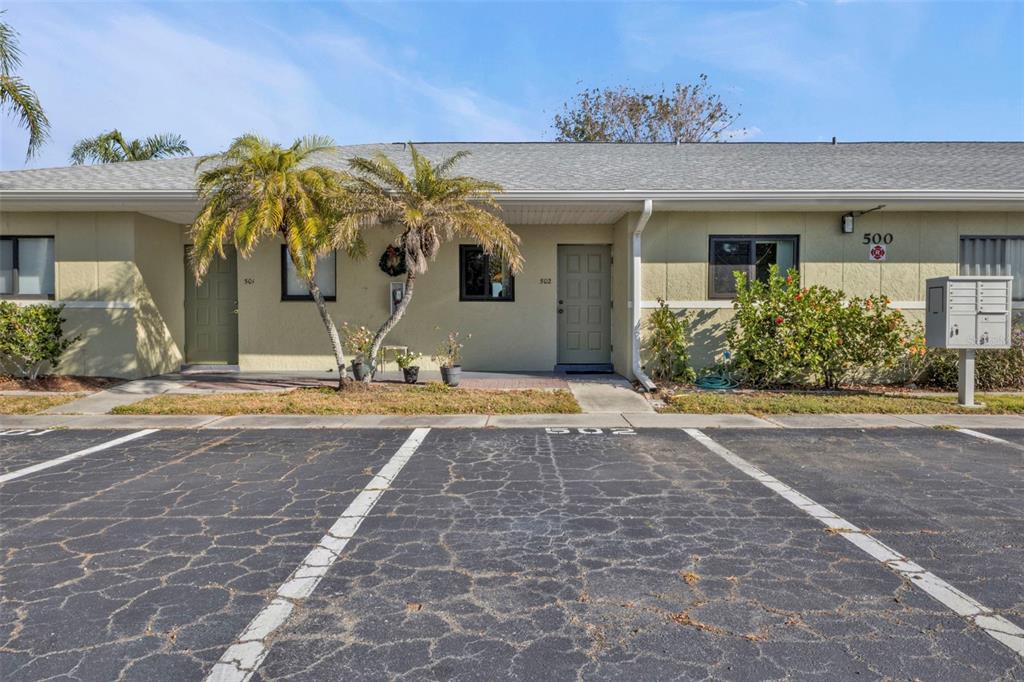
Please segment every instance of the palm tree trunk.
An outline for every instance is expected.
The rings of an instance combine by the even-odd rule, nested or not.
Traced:
[[[347,378],[343,346],[341,342],[340,336],[327,308],[325,300],[315,281],[311,280],[306,283],[317,307],[318,311],[329,336],[332,349],[338,369],[338,390],[342,389]]]
[[[404,314],[413,296],[416,276],[410,271],[406,275],[405,291],[402,299],[389,317],[378,330],[373,339],[368,360],[376,367],[375,362],[385,337],[397,324]],[[367,373],[364,382],[369,383],[372,378],[372,373]]]

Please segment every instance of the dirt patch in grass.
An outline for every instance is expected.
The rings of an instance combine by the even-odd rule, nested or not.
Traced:
[[[395,385],[352,385],[341,392],[330,388],[304,388],[284,393],[243,393],[200,395],[161,395],[133,404],[114,408],[114,414],[196,415],[201,414],[224,415],[267,414],[353,415],[530,414],[558,413],[562,414],[579,413],[581,408],[568,390],[497,390],[450,388],[438,383],[415,386]]]
[[[0,396],[0,415],[32,415],[51,407],[69,402],[79,397],[73,394],[66,395],[32,395]]]
[[[849,414],[868,413],[891,414],[1024,414],[1024,394],[976,395],[976,402],[985,404],[980,408],[964,408],[957,405],[955,396],[939,395],[888,394],[863,392],[814,393],[802,392],[744,391],[733,392],[692,391],[677,394],[665,399],[665,405],[659,412],[700,414],[743,413],[758,416],[792,414]]]
[[[14,377],[7,375],[0,375],[0,390],[6,390],[60,392],[95,392],[122,383],[122,380],[104,377],[86,377],[55,375],[43,377],[33,380]]]

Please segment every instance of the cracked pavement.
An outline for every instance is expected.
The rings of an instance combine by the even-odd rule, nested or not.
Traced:
[[[296,602],[254,680],[398,679],[402,680],[747,679],[1024,679],[1024,660],[678,430],[549,434],[543,429],[434,430],[425,439],[311,596]],[[407,428],[371,430],[165,431],[0,485],[0,679],[11,680],[200,680],[410,433]],[[1018,625],[1024,625],[1024,453],[946,430],[708,430],[713,439],[892,546]],[[0,439],[0,462],[5,472],[88,447],[125,432],[65,431]]]

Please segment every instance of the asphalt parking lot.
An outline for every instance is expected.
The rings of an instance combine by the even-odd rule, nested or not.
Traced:
[[[0,677],[4,680],[400,679],[475,680],[839,679],[1024,680],[1024,474],[1024,430],[985,430],[995,441],[954,431],[923,429],[775,430],[555,429],[441,429],[153,431],[123,441],[130,431],[12,431],[0,434]]]

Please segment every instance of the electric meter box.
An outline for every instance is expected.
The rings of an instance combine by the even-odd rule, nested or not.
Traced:
[[[1010,343],[1012,292],[1012,276],[949,276],[926,280],[926,345],[931,347],[963,349],[1009,348]]]

